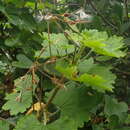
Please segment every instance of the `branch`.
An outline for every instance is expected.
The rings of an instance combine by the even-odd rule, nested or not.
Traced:
[[[52,81],[56,86],[54,89],[52,94],[50,98],[49,98],[47,103],[46,104],[45,108],[46,108],[50,105],[48,104],[52,104],[51,103],[60,89],[64,87],[64,84],[62,83],[64,79],[62,76],[61,80],[58,79],[54,77],[55,78],[51,78]]]
[[[114,24],[109,21],[100,13],[91,0],[87,0],[89,1],[89,3],[94,10],[97,14],[97,15],[101,17],[104,22],[109,26],[113,28],[117,31],[118,29]]]
[[[48,104],[52,104],[51,103],[55,97],[58,92],[60,88],[60,87],[57,86],[54,90],[51,97],[49,99],[47,103],[46,104],[46,108],[50,105]]]
[[[128,21],[129,20],[128,11],[128,0],[123,0],[125,7],[125,12],[127,20]]]

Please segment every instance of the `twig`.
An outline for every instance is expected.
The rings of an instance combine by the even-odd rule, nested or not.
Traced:
[[[50,25],[49,21],[47,21],[48,29],[48,36],[49,44],[49,48],[50,58],[52,56],[51,45],[50,32]]]
[[[87,59],[91,54],[93,51],[93,49],[89,50],[89,51],[86,56],[81,60],[83,60]]]
[[[49,98],[47,103],[46,104],[45,108],[46,108],[50,105],[48,104],[52,104],[51,103],[60,89],[64,87],[63,83],[62,83],[64,79],[63,75],[60,81],[59,79],[58,79],[54,77],[55,78],[51,78],[52,82],[57,86],[53,89],[53,92],[50,98]]]
[[[50,105],[48,104],[52,104],[51,103],[55,97],[58,92],[60,88],[58,85],[56,88],[55,86],[55,90],[54,88],[53,92],[52,96],[51,96],[46,104],[46,108]]]
[[[128,10],[128,0],[124,0],[123,3],[124,1],[125,8],[125,12],[127,20],[128,21],[129,21]]]
[[[77,44],[71,37],[68,33],[64,31],[60,24],[56,21],[55,24],[56,22],[56,24],[59,28],[64,34],[65,37],[70,41],[74,43],[74,46],[75,44],[78,48],[79,46]]]
[[[105,23],[113,28],[117,31],[118,29],[114,24],[109,21],[100,13],[91,0],[87,0],[89,1],[89,3],[94,10],[97,14],[98,15],[100,16]]]

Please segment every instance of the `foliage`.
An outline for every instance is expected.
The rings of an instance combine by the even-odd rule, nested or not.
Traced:
[[[117,96],[122,92],[128,95],[127,91],[129,88],[127,84],[122,84],[128,80],[123,78],[130,75],[126,70],[127,70],[129,63],[129,57],[126,52],[129,51],[129,13],[130,3],[119,0],[112,1],[104,0],[93,0],[95,1],[87,0],[82,1],[78,0],[61,0],[57,1],[31,0],[1,0],[0,3],[0,95],[1,104],[0,102],[0,129],[11,130],[22,130],[26,129],[31,130],[80,130],[85,129],[100,130],[104,130],[108,129],[113,130],[124,130],[130,129],[129,124],[129,116],[128,112],[129,104],[122,100],[122,96]]]
[[[9,130],[9,125],[6,121],[2,121],[1,119],[0,124],[0,129]]]

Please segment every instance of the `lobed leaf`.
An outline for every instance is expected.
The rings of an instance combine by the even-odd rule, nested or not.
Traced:
[[[123,57],[125,56],[125,52],[124,52],[120,50],[124,47],[123,38],[118,36],[114,36],[108,37],[107,33],[105,32],[100,32],[96,30],[86,30],[82,32],[83,39],[81,41],[85,46],[89,47],[94,51],[99,54],[102,54],[108,56],[115,57],[120,58],[118,57]]]
[[[127,112],[128,111],[128,107],[126,103],[124,102],[117,102],[117,100],[116,99],[109,96],[105,96],[105,106],[104,110],[105,114],[109,116],[116,115],[120,118],[121,116],[121,114],[123,114]]]
[[[43,33],[43,37],[44,39],[42,44],[44,48],[45,47],[46,48],[42,55],[41,54],[41,58],[47,58],[51,56],[49,55],[54,56],[64,56],[69,54],[73,52],[74,52],[74,46],[69,44],[68,41],[64,35],[65,34],[58,33],[60,34],[50,34],[50,40],[49,42],[48,35],[47,33]],[[40,51],[37,51],[35,56],[37,57],[40,53]],[[50,43],[50,48],[49,46]]]
[[[5,98],[7,101],[3,106],[2,108],[5,110],[10,110],[10,114],[13,115],[17,115],[18,113],[22,113],[26,111],[26,109],[30,107],[32,103],[32,91],[34,91],[36,87],[36,84],[32,84],[32,77],[31,75],[27,75],[21,78],[16,79],[15,82],[16,89],[15,92],[12,93],[7,95],[6,96]],[[39,80],[37,76],[36,75],[34,76],[35,82],[39,83],[38,82]]]

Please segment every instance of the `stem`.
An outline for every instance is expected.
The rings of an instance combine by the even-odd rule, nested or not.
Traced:
[[[74,45],[78,46],[79,47],[75,41],[73,40],[69,34],[65,32],[61,25],[56,21],[55,24],[56,22],[56,24],[59,28],[64,34],[65,37],[70,41],[74,43]]]
[[[85,48],[86,47],[82,46],[81,47],[78,53],[77,54],[76,56],[75,54],[75,62],[73,63],[77,63],[81,56]]]
[[[88,53],[82,60],[87,59],[93,51],[93,49],[91,49]]]
[[[125,13],[126,15],[127,21],[129,21],[128,10],[128,0],[124,0],[125,9]]]
[[[118,31],[118,29],[114,24],[109,21],[107,20],[109,19],[107,19],[100,13],[91,0],[87,0],[89,1],[89,3],[94,10],[97,14],[97,15],[101,17],[104,22],[109,26],[113,28],[117,31]]]
[[[36,12],[34,12],[36,17],[37,13],[37,7],[38,5],[37,0],[35,0],[35,7],[34,11]]]
[[[52,104],[51,103],[55,97],[58,92],[60,88],[58,85],[53,91],[52,96],[51,96],[46,104],[46,108],[50,105],[48,104]]]
[[[49,46],[50,58],[52,55],[51,46],[50,33],[50,26],[49,21],[47,22],[48,28],[48,34]]]

